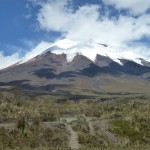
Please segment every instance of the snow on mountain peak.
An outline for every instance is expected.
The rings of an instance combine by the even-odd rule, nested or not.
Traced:
[[[67,61],[70,62],[72,61],[77,54],[81,54],[85,56],[93,61],[95,61],[97,54],[107,57],[120,64],[123,65],[120,60],[121,59],[125,59],[130,60],[142,65],[140,58],[145,60],[148,61],[148,59],[137,54],[131,51],[127,51],[126,48],[119,47],[107,45],[93,40],[83,41],[72,41],[68,39],[61,39],[63,40],[59,40],[52,44],[45,50],[41,51],[41,52],[38,56],[42,55],[49,51],[55,54],[60,54],[65,53],[67,56]],[[23,63],[26,61],[22,60],[21,63]],[[32,59],[34,59],[33,57]]]
[[[69,40],[70,39],[62,39],[64,40],[60,40],[56,41],[53,45],[52,43],[52,46],[57,46],[61,48],[66,49],[74,46],[78,43],[77,42]]]
[[[121,47],[121,48],[113,46],[108,45],[94,41],[95,40],[83,41],[72,41],[67,39],[63,39],[63,40],[56,41],[54,44],[53,43],[49,49],[52,53],[59,54],[65,53],[67,55],[67,59],[69,62],[73,60],[77,53],[79,53],[87,57],[93,61],[95,61],[97,54],[111,58],[113,60],[118,63],[122,65],[122,64],[119,59],[125,59],[133,61],[139,64],[141,64],[141,60],[138,58],[141,58],[147,60],[146,58],[139,55],[131,51],[127,51],[126,49]],[[45,50],[44,54],[46,52]]]

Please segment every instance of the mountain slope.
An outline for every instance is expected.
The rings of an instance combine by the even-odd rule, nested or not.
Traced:
[[[26,59],[21,61],[14,65],[0,71],[0,86],[21,86],[25,89],[35,90],[40,88],[41,89],[48,92],[59,91],[57,94],[63,93],[67,93],[75,95],[80,93],[85,93],[89,91],[87,94],[91,95],[96,92],[111,92],[142,93],[150,93],[150,65],[149,59],[138,55],[128,51],[121,52],[117,52],[114,47],[109,46],[104,44],[100,44],[93,41],[83,42],[75,42],[67,40],[60,40],[53,44],[47,49],[38,55],[33,57],[32,59]]]
[[[77,54],[83,55],[93,61],[96,59],[97,55],[101,55],[102,56],[107,57],[120,64],[122,64],[120,60],[121,59],[125,59],[136,62],[137,63],[143,65],[149,65],[150,63],[150,59],[137,54],[131,51],[126,48],[112,46],[96,42],[92,40],[88,41],[71,41],[67,39],[63,39],[63,40],[56,41],[55,43],[51,44],[49,48],[47,49],[40,50],[40,53],[32,54],[32,56],[24,58],[19,62],[16,65],[22,64],[34,59],[38,56],[40,56],[45,54],[48,52],[50,52],[56,54],[66,54],[66,58],[68,62],[71,62]]]

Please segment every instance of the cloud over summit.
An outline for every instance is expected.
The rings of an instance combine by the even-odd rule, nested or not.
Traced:
[[[136,3],[135,0],[131,1],[127,1],[123,3],[123,1],[115,0],[108,0],[104,1],[104,5],[113,5],[119,9],[128,9],[135,13],[142,14],[137,17],[126,15],[120,14],[118,19],[109,18],[107,14],[113,13],[107,9],[105,15],[101,15],[101,4],[88,4],[78,7],[78,9],[74,10],[73,7],[67,5],[71,1],[65,0],[61,1],[57,0],[53,1],[50,0],[44,3],[41,3],[41,9],[39,10],[37,19],[40,29],[50,32],[51,31],[55,31],[60,32],[65,35],[65,37],[70,39],[77,40],[84,40],[93,39],[98,40],[102,42],[111,44],[116,45],[124,45],[131,41],[138,40],[145,36],[150,36],[150,14],[146,14],[145,12],[148,8],[150,4],[147,0],[145,0],[146,4],[141,5],[140,0]]]

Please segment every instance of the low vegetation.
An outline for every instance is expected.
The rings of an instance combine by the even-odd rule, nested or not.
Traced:
[[[38,128],[34,125],[25,125],[27,126],[23,129],[25,130],[20,130],[20,128],[15,128],[15,127],[7,129],[8,128],[2,127],[0,129],[0,149],[6,149],[4,148],[11,149],[43,149],[41,148],[50,149],[60,149],[64,150],[69,149],[68,144],[67,140],[66,142],[67,137],[67,133],[65,133],[65,129],[66,128],[62,129],[58,126],[54,127],[50,126],[47,128]]]
[[[122,98],[119,99],[101,102],[99,101],[77,101],[67,100],[64,102],[59,102],[51,99],[45,96],[37,97],[28,97],[16,89],[12,89],[13,92],[10,94],[0,94],[0,149],[15,149],[20,149],[25,150],[29,149],[42,150],[49,150],[53,149],[57,150],[69,150],[70,148],[69,142],[70,134],[67,128],[67,124],[69,123],[74,131],[78,136],[78,143],[81,150],[97,150],[101,149],[112,150],[137,149],[146,150],[150,145],[150,98],[140,99],[134,98],[130,99]],[[64,120],[61,121],[62,118],[68,118],[75,117],[73,121],[68,122]],[[92,123],[93,129],[92,134],[89,119]]]

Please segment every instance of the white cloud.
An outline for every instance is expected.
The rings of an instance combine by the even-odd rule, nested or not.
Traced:
[[[19,56],[19,55],[20,54],[16,53],[10,56],[5,56],[1,50],[0,52],[0,69],[2,69],[14,64],[18,62],[19,60],[20,62]]]
[[[136,40],[141,38],[145,35],[150,36],[150,14],[145,14],[141,15],[137,18],[136,18],[129,16],[124,16],[120,15],[118,20],[109,19],[108,16],[102,16],[103,18],[104,19],[100,20],[101,14],[99,13],[100,5],[85,5],[80,7],[76,10],[71,9],[71,7],[68,8],[68,0],[64,0],[60,1],[59,0],[53,1],[49,0],[48,2],[42,3],[40,4],[41,8],[38,14],[37,20],[39,24],[39,26],[42,30],[51,31],[57,31],[62,33],[65,34],[66,38],[76,40],[83,40],[94,39],[108,44],[117,45],[123,45],[127,43],[129,41]],[[125,2],[127,6],[128,6],[128,2]],[[137,1],[137,6],[139,2],[140,1]]]
[[[32,17],[32,14],[27,14],[23,15],[24,18],[29,19]]]
[[[145,57],[149,58],[149,62],[150,60],[150,48],[142,46],[138,46],[140,47],[136,48],[136,52],[141,55],[143,56],[147,56]]]
[[[108,5],[112,5],[116,7],[118,9],[128,9],[130,12],[135,14],[136,15],[144,13],[146,10],[150,8],[150,1],[148,0],[103,0],[104,3]]]
[[[40,4],[42,5],[42,9],[39,11],[38,16],[38,21],[40,24],[40,28],[48,31],[52,30],[53,31],[66,31],[66,27],[69,22],[70,24],[71,18],[69,17],[73,17],[71,15],[71,10],[69,9],[67,9],[67,0],[64,0],[60,1],[56,0],[57,2],[52,2],[48,3],[44,4],[46,3]]]
[[[49,47],[51,43],[45,42],[46,41],[41,41],[41,42],[28,52],[24,55],[26,56],[21,57],[20,58],[19,53],[15,53],[9,56],[5,56],[1,50],[0,53],[0,69],[2,69],[12,65],[21,61],[22,62],[23,62],[27,61],[36,56],[42,52]]]
[[[50,48],[48,47],[52,44],[44,41],[41,41],[41,42],[27,53],[26,54],[22,59],[23,62],[27,61],[42,53],[42,52],[48,48]]]

